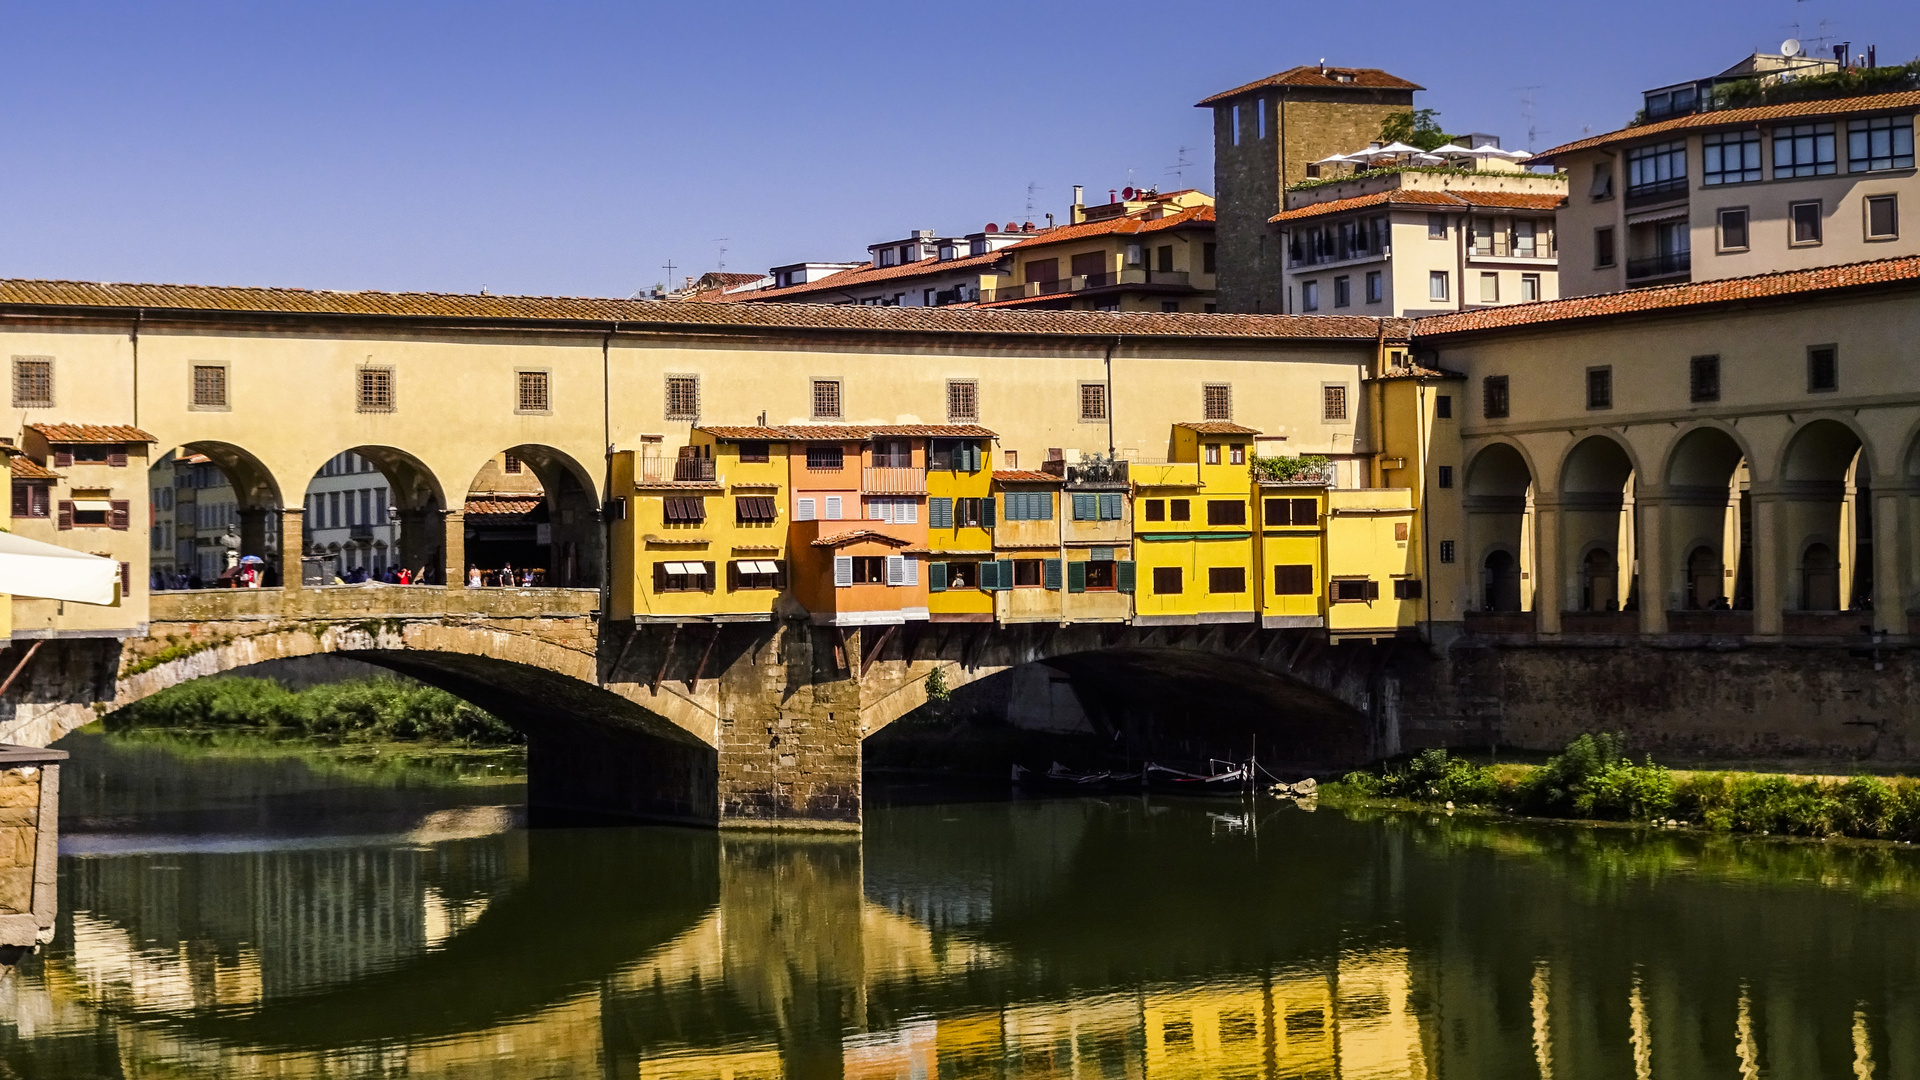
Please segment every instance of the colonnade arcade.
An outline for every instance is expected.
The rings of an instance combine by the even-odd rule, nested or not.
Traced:
[[[478,464],[465,484],[448,486],[421,458],[398,447],[379,445],[346,446],[292,484],[243,447],[219,441],[194,441],[158,456],[149,481],[154,490],[175,487],[176,461],[211,464],[230,487],[237,528],[219,523],[191,525],[184,519],[155,545],[231,548],[230,564],[251,555],[260,559],[269,585],[299,585],[302,558],[329,583],[336,577],[406,567],[413,583],[464,586],[470,569],[501,570],[500,563],[538,572],[540,585],[598,588],[605,559],[597,481],[572,457],[551,447],[531,444],[507,448]],[[181,557],[179,578],[158,583],[163,588],[220,586]],[[185,497],[167,499],[165,510],[185,509]]]
[[[1904,634],[1919,572],[1909,531],[1920,522],[1911,506],[1920,472],[1920,443],[1911,429],[1882,441],[1855,414],[1760,415],[1732,423],[1674,421],[1468,439],[1464,487],[1465,533],[1461,555],[1477,615],[1531,612],[1538,633],[1616,632],[1781,635],[1854,633],[1869,623],[1875,631]]]

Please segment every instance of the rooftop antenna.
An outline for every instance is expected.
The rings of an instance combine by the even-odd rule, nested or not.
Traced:
[[[1520,107],[1520,116],[1526,131],[1527,143],[1526,148],[1529,153],[1536,151],[1537,135],[1550,130],[1537,127],[1537,116],[1534,93],[1542,86],[1530,85],[1511,89],[1521,94]]]
[[[1041,189],[1036,180],[1030,180],[1026,188],[1027,198],[1023,220],[1031,220],[1034,214],[1036,192]]]
[[[1177,151],[1177,159],[1173,166],[1167,170],[1175,177],[1176,186],[1184,186],[1184,170],[1191,167],[1194,163],[1187,158],[1193,148],[1182,144]]]
[[[673,280],[676,267],[670,258],[663,268],[666,273],[666,280],[670,287]]]
[[[728,242],[729,238],[717,238],[714,242],[723,246],[719,247],[717,272],[724,272],[725,268],[725,256],[728,249],[724,245]]]

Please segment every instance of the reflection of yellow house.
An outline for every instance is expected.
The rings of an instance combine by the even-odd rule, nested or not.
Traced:
[[[778,1047],[762,1046],[717,1052],[699,1052],[677,1053],[641,1060],[638,1069],[638,1080],[781,1080],[785,1073]]]
[[[1175,424],[1169,464],[1131,464],[1136,494],[1133,519],[1138,585],[1135,595],[1135,622],[1144,625],[1243,622],[1254,618],[1252,527],[1250,521],[1251,461],[1256,430],[1224,420]]]
[[[776,601],[787,586],[787,515],[782,511],[788,465],[785,443],[733,437],[730,432],[694,429],[691,443],[672,458],[623,451],[613,456],[612,491],[626,502],[626,513],[613,522],[614,563],[612,617],[662,621],[769,619]]]
[[[1268,1027],[1265,995],[1257,982],[1146,994],[1142,1007],[1145,1075],[1153,1080],[1208,1080],[1224,1076],[1262,1076],[1271,1034]]]

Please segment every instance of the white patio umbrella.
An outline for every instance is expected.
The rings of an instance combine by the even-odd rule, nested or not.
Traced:
[[[1396,157],[1402,155],[1425,153],[1421,149],[1401,142],[1396,141],[1380,147],[1365,150],[1353,155],[1357,157],[1364,156],[1370,159],[1378,157]]]
[[[113,605],[120,576],[119,566],[114,560],[74,551],[0,531],[0,592],[23,597],[62,600],[101,605]]]
[[[1334,163],[1341,164],[1352,164],[1356,159],[1352,156],[1335,153],[1311,163],[1317,165]]]

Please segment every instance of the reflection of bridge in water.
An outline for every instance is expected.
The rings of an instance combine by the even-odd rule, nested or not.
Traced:
[[[498,1076],[791,1077],[836,1076],[1638,1076],[1851,1075],[1857,1058],[1891,1077],[1920,1059],[1920,1015],[1899,961],[1915,944],[1909,907],[1815,884],[1746,887],[1638,875],[1629,858],[1702,867],[1696,841],[1608,852],[1605,837],[1567,847],[1563,831],[1414,824],[1368,825],[1286,811],[1262,820],[1258,837],[1230,818],[1127,801],[912,808],[874,814],[864,843],[647,830],[513,832],[424,846],[68,860],[75,914],[39,970],[18,977],[9,1016],[43,1018],[44,1042],[13,1042],[0,1061],[57,1043],[176,1075],[271,1076],[335,1072],[454,1076],[483,1062]],[[381,894],[384,925],[329,917],[369,893]],[[1847,938],[1879,941],[1886,967],[1863,967]]]

